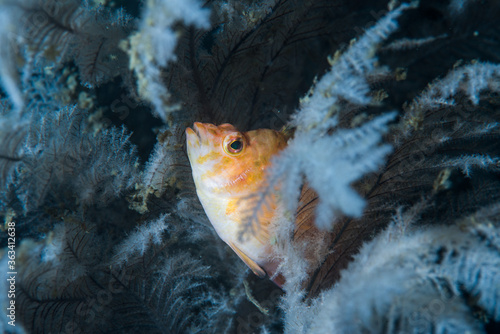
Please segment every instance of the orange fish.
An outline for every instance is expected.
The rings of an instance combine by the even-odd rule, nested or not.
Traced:
[[[240,132],[233,126],[229,124],[224,124],[217,126],[211,124],[195,122],[192,129],[186,128],[187,151],[198,196],[211,223],[220,237],[246,264],[258,277],[272,276],[276,270],[278,263],[272,259],[272,247],[268,227],[274,216],[278,205],[277,196],[272,196],[258,212],[256,217],[258,228],[241,238],[242,227],[248,220],[249,214],[253,213],[256,203],[257,194],[266,187],[266,170],[270,165],[272,157],[287,146],[287,136],[281,132],[269,129],[260,129],[247,132]],[[274,282],[281,286],[282,282],[279,276]]]

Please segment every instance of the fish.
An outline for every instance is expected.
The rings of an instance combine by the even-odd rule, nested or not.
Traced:
[[[258,277],[273,276],[279,263],[273,258],[272,243],[269,227],[274,218],[280,204],[278,195],[272,194],[263,206],[255,213],[257,195],[267,186],[267,171],[271,166],[272,158],[287,146],[288,135],[284,132],[270,129],[259,129],[241,133],[232,125],[227,123],[216,126],[208,123],[195,122],[192,128],[186,128],[186,148],[198,197],[209,220],[219,236]],[[248,222],[249,213],[254,213],[257,227],[251,232],[246,233],[243,238],[241,234],[244,224]],[[282,277],[277,276],[273,280],[280,288],[284,281]]]

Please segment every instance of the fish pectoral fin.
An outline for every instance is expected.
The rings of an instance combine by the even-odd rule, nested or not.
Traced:
[[[316,229],[315,222],[314,224],[315,218],[314,214],[319,201],[317,193],[306,183],[302,188],[296,213],[296,222],[294,234],[294,240],[300,240],[300,238],[306,236],[310,229]]]
[[[260,278],[264,278],[266,276],[266,272],[254,261],[251,259],[243,252],[236,246],[232,243],[228,243],[228,244],[239,257],[254,273],[256,275]]]

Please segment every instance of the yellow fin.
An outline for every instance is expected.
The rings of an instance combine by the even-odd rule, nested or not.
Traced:
[[[230,241],[229,245],[233,250],[240,258],[254,273],[256,275],[260,278],[264,278],[266,276],[266,272],[254,261],[248,257],[248,256],[232,243]]]

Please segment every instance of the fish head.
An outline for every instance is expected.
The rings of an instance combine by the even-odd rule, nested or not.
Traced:
[[[187,151],[192,170],[197,192],[204,191],[223,196],[244,195],[252,193],[261,186],[265,178],[265,170],[270,164],[272,157],[286,146],[286,139],[285,135],[277,131],[269,129],[262,129],[245,132],[240,132],[232,125],[227,123],[217,126],[212,124],[195,122],[192,128],[186,128]]]

